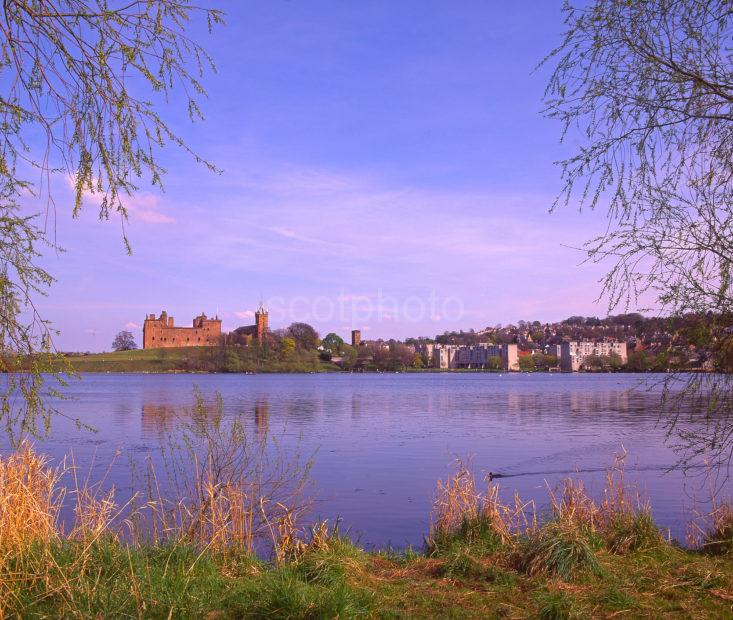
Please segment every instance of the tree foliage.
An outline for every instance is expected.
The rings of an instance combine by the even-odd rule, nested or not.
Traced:
[[[218,10],[198,8],[187,0],[130,0],[122,3],[103,0],[5,0],[0,18],[0,212],[0,305],[4,371],[13,371],[17,363],[30,372],[13,375],[2,401],[2,415],[7,428],[35,432],[39,415],[48,424],[50,412],[43,399],[43,371],[52,370],[53,331],[37,310],[33,299],[50,285],[53,278],[35,262],[43,245],[53,245],[49,227],[56,207],[53,186],[70,181],[74,188],[73,216],[78,215],[86,200],[96,203],[100,220],[119,215],[124,245],[131,250],[123,229],[127,214],[124,201],[144,182],[161,188],[165,171],[158,159],[160,148],[172,144],[182,148],[213,170],[213,166],[193,152],[160,115],[173,91],[183,100],[191,119],[202,119],[198,102],[205,93],[200,80],[205,70],[214,66],[203,48],[188,35],[192,19],[202,17],[210,29],[223,19]],[[42,227],[39,218],[22,213],[21,206],[40,203],[47,216]],[[25,405],[14,409],[14,394],[20,391]]]
[[[331,332],[324,337],[320,343],[324,350],[333,355],[339,355],[342,351],[345,343],[343,339],[335,333]]]
[[[708,0],[629,2],[622,0],[596,0],[589,7],[565,7],[567,30],[563,44],[550,55],[558,62],[547,89],[547,114],[563,123],[563,134],[579,126],[584,141],[574,154],[561,163],[564,190],[559,200],[579,199],[586,207],[607,206],[611,224],[607,233],[587,245],[590,259],[613,261],[604,285],[612,304],[636,301],[641,293],[651,291],[665,310],[675,314],[732,307],[730,263],[733,256],[733,61],[729,47],[733,31],[733,9],[728,1]]]
[[[723,359],[733,337],[733,289],[731,279],[733,248],[733,7],[728,0],[665,0],[630,2],[626,0],[594,0],[576,8],[567,3],[564,9],[567,30],[562,43],[546,60],[555,64],[546,92],[546,114],[562,122],[563,134],[581,139],[578,147],[561,163],[564,185],[559,204],[577,200],[584,207],[607,209],[609,221],[607,232],[586,244],[588,260],[608,265],[602,288],[611,306],[650,303],[661,313],[676,316],[691,313],[712,316],[714,349]],[[688,460],[713,449],[719,461],[727,463],[732,456],[733,398],[730,377],[699,373],[682,381],[676,376],[664,402],[671,428],[678,428],[679,416],[702,411],[704,422],[696,421],[696,432],[686,431],[681,444]],[[720,369],[721,359],[712,361]]]
[[[113,340],[112,347],[114,351],[126,351],[135,350],[138,348],[133,335],[130,331],[124,330],[118,333]]]
[[[296,342],[293,338],[289,337],[285,337],[280,340],[280,355],[283,360],[287,360],[292,359],[295,354],[296,348]]]
[[[530,355],[520,355],[518,361],[519,367],[521,371],[529,372],[535,370],[535,361],[534,356]]]
[[[301,322],[294,322],[286,330],[288,336],[293,339],[297,346],[302,349],[309,350],[317,348],[320,341],[317,331],[309,324]]]

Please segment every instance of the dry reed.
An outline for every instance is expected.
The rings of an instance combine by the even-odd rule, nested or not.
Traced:
[[[38,542],[48,542],[57,538],[56,526],[60,508],[64,495],[64,490],[58,485],[64,470],[63,465],[51,468],[47,457],[36,454],[28,442],[23,442],[15,452],[4,458],[0,458],[0,545],[3,551],[19,549]]]
[[[625,479],[626,450],[615,457],[613,465],[608,469],[602,498],[598,502],[590,496],[582,480],[567,478],[554,487],[547,486],[550,505],[551,521],[566,531],[600,535],[614,552],[624,552],[659,540],[660,536],[651,519],[650,506],[636,487],[628,484]],[[446,480],[438,480],[436,497],[433,507],[431,532],[427,542],[432,546],[441,535],[465,533],[467,524],[479,521],[490,528],[503,544],[514,544],[523,536],[531,536],[539,531],[536,507],[533,501],[524,502],[515,491],[512,503],[501,502],[499,485],[488,478],[486,491],[480,491],[469,467],[464,461],[457,461],[455,473]]]
[[[428,542],[435,541],[438,536],[457,532],[467,524],[481,522],[489,527],[502,543],[509,543],[520,533],[535,529],[537,525],[534,501],[524,502],[516,492],[513,497],[513,504],[505,504],[501,501],[499,485],[488,479],[486,492],[481,492],[478,488],[475,478],[466,462],[458,460],[456,464],[456,472],[445,481],[438,480],[436,498],[433,506],[431,531]]]
[[[295,524],[299,511],[262,494],[260,483],[246,480],[244,476],[223,478],[211,457],[202,462],[195,459],[192,470],[194,494],[173,499],[163,497],[154,474],[150,478],[150,489],[155,489],[157,494],[138,506],[136,494],[123,503],[117,502],[114,487],[103,491],[103,480],[92,483],[88,476],[80,477],[72,454],[71,465],[52,466],[47,457],[38,455],[29,443],[23,443],[14,453],[0,459],[0,620],[15,607],[21,593],[39,583],[48,584],[47,593],[59,599],[70,610],[75,610],[74,596],[83,581],[82,577],[93,564],[94,546],[103,540],[139,547],[148,543],[190,547],[213,552],[224,563],[231,554],[254,556],[256,549],[256,540],[264,535],[263,523],[272,523],[270,544],[279,562],[300,555],[308,548]],[[76,544],[73,562],[61,569],[54,558],[51,548],[66,541]],[[70,524],[62,523],[61,510],[66,499],[73,518]],[[139,585],[130,563],[130,586],[133,593]],[[323,545],[326,535],[320,531],[309,544]],[[72,479],[70,485],[64,485],[67,477]]]
[[[583,527],[593,531],[597,528],[600,517],[600,509],[592,498],[588,495],[582,480],[569,478],[562,481],[554,489],[547,485],[553,519],[567,526]]]
[[[696,507],[693,511],[693,517],[688,524],[687,533],[687,542],[689,546],[708,552],[717,554],[733,552],[733,504],[726,498],[721,499],[712,494],[709,501],[709,508],[704,511]]]

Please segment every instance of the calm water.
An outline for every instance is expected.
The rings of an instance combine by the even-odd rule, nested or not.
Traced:
[[[642,484],[651,500],[657,521],[678,537],[683,536],[692,494],[700,495],[700,477],[664,472],[677,461],[674,452],[664,444],[665,429],[658,425],[654,406],[659,400],[655,389],[640,385],[640,375],[457,374],[202,375],[87,374],[67,388],[71,399],[57,404],[63,412],[97,428],[96,434],[79,430],[68,422],[56,420],[51,438],[38,446],[58,459],[73,448],[77,464],[92,468],[92,478],[103,475],[118,448],[123,456],[115,461],[107,479],[123,490],[130,485],[129,460],[141,462],[176,428],[176,413],[191,407],[195,388],[210,401],[220,392],[226,416],[242,415],[254,435],[269,431],[287,452],[315,453],[314,475],[317,517],[339,518],[364,545],[419,545],[429,526],[429,515],[436,479],[446,475],[454,458],[472,455],[476,473],[490,471],[503,473],[502,488],[547,505],[546,484],[552,485],[577,470],[593,491],[602,492],[603,471],[623,445],[628,452],[627,477]]]

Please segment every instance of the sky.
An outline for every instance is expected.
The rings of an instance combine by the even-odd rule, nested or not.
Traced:
[[[108,350],[117,331],[130,328],[140,345],[144,315],[165,310],[182,326],[201,312],[221,317],[225,331],[253,323],[252,313],[261,300],[269,307],[272,329],[300,320],[313,324],[322,335],[333,330],[344,337],[355,327],[367,338],[404,338],[527,320],[554,321],[573,315],[606,315],[607,304],[597,302],[602,267],[583,264],[582,243],[603,228],[605,214],[580,211],[573,204],[549,213],[561,185],[557,161],[577,142],[573,135],[561,146],[559,124],[542,116],[542,97],[549,70],[535,66],[560,40],[563,29],[560,1],[509,3],[496,0],[449,2],[375,0],[367,3],[329,1],[222,2],[228,24],[211,34],[194,31],[217,63],[217,73],[205,75],[204,121],[192,125],[176,92],[161,112],[194,149],[222,169],[214,174],[182,152],[168,148],[159,155],[167,170],[164,193],[145,187],[124,202],[131,213],[126,228],[134,253],[125,255],[119,219],[100,223],[92,202],[73,220],[70,188],[59,183],[50,226],[63,252],[47,250],[42,262],[57,280],[38,307],[60,332],[55,345],[65,351]]]

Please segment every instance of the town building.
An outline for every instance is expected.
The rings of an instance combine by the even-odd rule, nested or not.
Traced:
[[[501,344],[481,343],[473,345],[457,345],[424,343],[415,345],[416,352],[422,355],[427,359],[428,367],[443,369],[493,369],[497,358],[500,369],[508,371],[519,371],[518,352],[517,344]]]
[[[565,372],[577,372],[583,367],[588,358],[592,356],[601,357],[609,357],[616,354],[624,364],[628,361],[627,346],[626,342],[620,342],[613,340],[593,341],[589,340],[587,341],[566,341],[561,344],[560,367]]]

